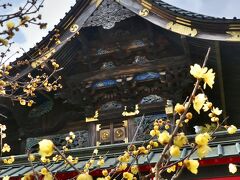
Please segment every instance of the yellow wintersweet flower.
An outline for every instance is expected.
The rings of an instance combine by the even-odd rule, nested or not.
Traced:
[[[3,159],[3,163],[6,164],[12,164],[15,160],[14,156],[11,156],[7,159]]]
[[[51,173],[46,173],[48,174],[44,175],[43,180],[53,180],[53,177]]]
[[[227,131],[229,134],[233,134],[236,133],[237,129],[237,127],[233,125],[232,125],[228,127]]]
[[[129,162],[130,158],[130,154],[127,152],[125,152],[124,155],[119,156],[118,159],[120,162]]]
[[[134,175],[133,174],[128,172],[124,172],[123,174],[123,178],[127,179],[128,180],[133,180]]]
[[[96,161],[94,159],[90,159],[89,162],[91,164],[92,164]]]
[[[149,152],[144,146],[140,146],[139,148],[138,146],[138,154],[148,154]],[[133,152],[134,154],[134,151]]]
[[[85,170],[89,169],[91,165],[90,163],[86,163],[84,167]]]
[[[159,143],[157,142],[153,142],[153,147],[155,147],[155,148],[159,146]]]
[[[193,116],[191,112],[188,112],[185,117],[190,120],[190,118],[191,120]]]
[[[210,112],[214,113],[212,114],[218,116],[222,114],[222,109],[221,111],[218,107],[216,108],[213,107],[212,111]]]
[[[178,133],[174,138],[174,145],[175,145],[181,148],[182,147],[188,143],[188,140],[184,133]]]
[[[10,152],[11,148],[10,147],[7,143],[4,143],[2,150],[3,154],[5,152]]]
[[[69,131],[69,136],[73,139],[75,139],[76,135],[71,131],[70,133]]]
[[[158,141],[163,145],[168,143],[170,139],[171,136],[170,136],[169,132],[165,131],[163,131],[163,132],[159,134]]]
[[[73,158],[70,154],[67,158],[67,160],[73,164],[79,163],[78,162],[78,157]],[[66,162],[65,162],[66,164],[68,163]]]
[[[97,180],[111,180],[111,177],[109,176],[105,176],[107,177],[97,178]]]
[[[204,78],[204,74],[207,72],[208,68],[206,67],[202,68],[200,65],[196,64],[193,65],[195,66],[190,66],[190,74],[194,76],[194,77],[198,79],[203,78]]]
[[[124,171],[127,167],[127,163],[122,163],[118,166],[117,171]]]
[[[32,154],[30,154],[28,158],[28,161],[34,161],[35,160],[35,156]]]
[[[138,172],[138,166],[136,165],[132,165],[131,168],[131,173],[135,174],[135,176]]]
[[[102,170],[103,177],[104,175],[105,177],[108,176],[108,172],[105,168],[105,170]]]
[[[47,175],[45,174],[49,173],[47,169],[46,168],[42,168],[40,171],[40,173],[43,175]]]
[[[152,137],[157,136],[161,133],[160,132],[159,130],[152,130],[151,129],[150,134]]]
[[[179,157],[181,152],[179,147],[175,145],[172,145],[170,148],[170,155],[174,157]]]
[[[197,154],[200,159],[201,159],[206,156],[207,156],[207,155],[211,150],[211,148],[207,145],[202,145],[204,146],[199,146],[197,150]]]
[[[182,162],[178,162],[178,166],[182,167],[181,166],[184,164]]]
[[[57,162],[61,160],[62,160],[62,156],[60,155],[56,155],[51,159],[56,162]]]
[[[93,154],[96,155],[98,154],[98,149],[94,149]]]
[[[9,21],[6,23],[6,27],[10,30],[14,28],[15,26],[14,22],[13,21]]]
[[[171,127],[167,124],[165,126],[166,131],[167,130]]]
[[[6,39],[0,38],[0,44],[5,45],[3,46],[7,46],[9,43],[10,42]]]
[[[215,75],[215,73],[213,73],[213,69],[210,69],[206,72],[208,73],[203,74],[204,86],[204,90],[206,87],[206,83],[211,89],[214,83]]]
[[[200,146],[202,146],[207,145],[211,137],[210,136],[208,133],[204,133],[202,134],[198,134],[195,138],[195,143]]]
[[[168,174],[169,173],[177,171],[176,170],[176,165],[174,165],[172,166],[168,168],[167,169]]]
[[[181,104],[177,103],[175,106],[174,111],[175,109],[175,112],[179,113],[177,114],[181,114],[185,111],[185,107]]]
[[[39,144],[39,153],[41,156],[45,156],[47,157],[52,155],[53,154],[54,146],[53,142],[52,141],[47,139],[44,139],[40,141]]]
[[[34,101],[33,100],[29,100],[27,104],[28,107],[31,107],[33,105]]]
[[[97,163],[97,165],[101,166],[105,165],[103,164],[105,163],[103,158],[100,158]]]
[[[20,104],[24,106],[25,104],[26,106],[26,100],[22,99],[19,99]]]
[[[177,119],[175,123],[176,123],[176,126],[183,127],[183,125],[184,124],[180,123],[180,119]]]
[[[193,105],[194,109],[198,112],[199,115],[200,113],[200,111],[204,104],[207,99],[205,96],[205,94],[201,93],[200,93],[196,96],[195,97],[193,101]]]
[[[8,163],[11,164],[15,161],[15,157],[14,156],[10,156],[9,160],[8,158]]]
[[[50,161],[50,159],[49,159],[44,156],[43,156],[40,158],[41,162],[45,163],[49,163]]]
[[[5,82],[7,81],[1,80],[0,81],[0,87],[2,87],[6,86],[7,83]]]
[[[11,178],[8,176],[4,176],[2,180],[9,180]]]
[[[235,164],[230,163],[229,166],[229,172],[233,174],[235,174],[237,172],[237,168]]]
[[[28,174],[24,174],[24,176],[20,179],[23,180],[32,180],[33,178],[33,173],[26,173]]]
[[[184,164],[188,170],[194,174],[197,174],[198,172],[199,163],[198,160],[184,160]]]
[[[82,174],[78,175],[77,180],[93,180],[92,176],[86,173],[84,174]]]
[[[206,112],[211,109],[213,104],[210,102],[206,102],[203,106],[203,108],[202,108],[204,112]]]

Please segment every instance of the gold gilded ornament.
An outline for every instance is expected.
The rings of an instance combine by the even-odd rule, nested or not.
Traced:
[[[140,110],[139,112],[139,107],[137,103],[135,106],[135,111],[131,112],[128,112],[127,110],[127,106],[124,107],[124,112],[123,110],[122,116],[133,116],[139,114]]]
[[[98,121],[98,117],[99,115],[98,111],[95,111],[95,115],[92,117],[86,117],[85,121],[88,122]]]
[[[79,27],[77,24],[73,24],[70,28],[70,32],[74,33],[78,31]]]
[[[114,135],[116,138],[120,138],[123,137],[124,133],[122,129],[117,129],[114,134]]]
[[[101,141],[106,142],[110,141],[110,130],[109,129],[105,129],[100,131],[100,135]]]
[[[227,31],[226,33],[230,35],[230,37],[226,40],[235,41],[240,41],[240,31]]]
[[[193,28],[177,23],[175,23],[171,21],[172,22],[170,22],[166,25],[166,29],[168,29],[174,32],[184,35],[194,37],[196,36],[198,32],[197,33],[197,29]]]
[[[145,8],[144,8],[139,11],[139,15],[143,17],[147,16],[149,14],[149,10]]]

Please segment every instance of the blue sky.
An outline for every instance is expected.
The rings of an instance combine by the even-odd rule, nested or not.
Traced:
[[[218,17],[223,17],[230,18],[230,19],[234,17],[240,18],[240,12],[239,10],[240,0],[162,0],[168,3],[183,9],[202,14]]]
[[[65,15],[65,13],[69,11],[71,6],[75,4],[76,0],[45,0],[44,5],[44,6],[40,11],[39,13],[42,14],[42,21],[48,23],[47,29],[41,30],[36,26],[30,26],[30,28],[23,28],[18,32],[14,38],[15,44],[12,49],[12,53],[20,50],[21,52],[20,47],[24,48],[26,52],[27,50],[28,52],[29,48],[34,47],[36,43],[41,41],[42,37],[46,36],[48,33],[48,31],[52,30],[55,24],[56,25]],[[0,0],[0,3],[9,2],[13,4],[13,6],[8,9],[7,8],[7,12],[15,12],[19,7],[22,4],[28,0]],[[11,58],[11,61],[16,60],[14,59],[22,54],[18,54],[18,55]],[[3,12],[2,8],[0,14],[4,14],[4,10]],[[0,47],[0,51],[1,53],[1,49]]]
[[[23,45],[23,46],[26,50],[31,47],[32,47],[38,42],[45,36],[47,35],[48,31],[52,30],[55,24],[57,24],[60,20],[62,18],[66,15],[64,14],[69,11],[71,6],[75,4],[76,0],[45,0],[44,5],[40,12],[42,15],[42,21],[48,23],[47,29],[43,30],[41,30],[35,26],[31,26],[31,28],[27,28],[22,29],[20,33],[16,36],[16,42]],[[26,2],[26,0],[11,0],[18,3],[16,4],[15,2],[15,6],[17,6],[23,2]]]

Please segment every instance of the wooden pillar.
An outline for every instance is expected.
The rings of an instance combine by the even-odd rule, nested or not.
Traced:
[[[226,105],[225,100],[224,85],[223,78],[222,67],[221,56],[220,45],[219,41],[215,41],[216,58],[217,68],[217,72],[219,83],[220,93],[221,103],[223,111],[223,116],[225,119],[226,115]]]
[[[92,146],[96,146],[96,133],[97,135],[96,128],[96,123],[94,122],[90,122],[89,124],[88,122],[89,134],[89,145]]]
[[[136,123],[134,122],[134,118],[130,118],[128,121],[128,141],[131,142],[132,142],[136,129]]]

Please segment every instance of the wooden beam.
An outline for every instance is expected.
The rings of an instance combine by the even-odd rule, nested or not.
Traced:
[[[220,45],[219,41],[215,41],[216,58],[217,67],[217,71],[219,83],[220,93],[221,102],[223,111],[223,116],[225,119],[226,115],[226,105],[225,98],[224,87],[223,76],[222,69],[221,54]]]
[[[94,81],[111,78],[121,76],[122,74],[131,76],[130,75],[142,72],[151,71],[156,71],[158,72],[164,69],[164,70],[168,67],[172,67],[181,66],[185,64],[186,64],[186,58],[183,54],[183,56],[179,56],[167,57],[159,59],[160,60],[151,61],[142,65],[133,64],[119,67],[115,68],[114,71],[110,70],[109,71],[103,70],[95,71],[93,72],[81,73],[68,77],[68,82],[81,81],[86,81],[84,82],[90,81]]]

